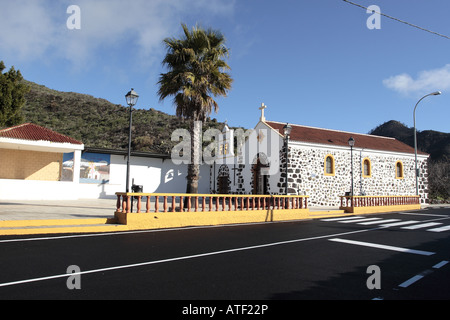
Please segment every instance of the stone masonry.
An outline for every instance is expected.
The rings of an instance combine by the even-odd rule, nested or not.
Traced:
[[[309,203],[313,206],[339,206],[340,197],[351,191],[351,156],[350,150],[337,151],[336,149],[316,148],[309,148],[290,146],[289,151],[288,176],[288,192],[292,194],[304,194],[310,196]],[[415,194],[414,156],[402,156],[360,151],[353,151],[353,187],[354,195],[410,195]],[[426,160],[420,163],[419,192],[423,201],[427,201],[427,164]],[[325,159],[328,154],[334,157],[334,175],[325,175]],[[371,168],[371,174],[368,178],[363,176],[363,162],[366,158],[370,160]],[[396,178],[396,164],[399,160],[403,165],[403,178]],[[280,177],[280,193],[284,193],[284,177]],[[285,167],[285,160],[283,156],[280,167]]]

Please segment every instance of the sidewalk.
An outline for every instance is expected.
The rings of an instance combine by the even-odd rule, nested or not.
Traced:
[[[19,235],[42,234],[74,233],[127,231],[131,229],[124,225],[114,224],[113,220],[116,207],[116,199],[90,199],[92,200],[54,201],[0,201],[0,235]],[[311,206],[309,216],[305,219],[318,219],[328,217],[335,217],[354,214],[345,213],[337,207],[319,207]],[[450,204],[438,204],[434,205],[423,205],[421,209],[426,209],[450,208]]]
[[[23,220],[59,219],[78,219],[101,218],[112,218],[116,209],[116,199],[87,199],[83,200],[60,201],[56,200],[50,201],[0,201],[0,221]],[[316,214],[324,214],[339,213],[338,207],[310,207],[310,212]]]
[[[89,199],[91,200],[55,201],[4,201],[0,202],[0,235],[19,235],[42,234],[101,232],[105,232],[124,231],[129,230],[128,226],[111,223],[110,219],[114,217],[114,213],[116,209],[116,199]],[[313,219],[343,215],[343,211],[333,207],[311,207],[309,218]]]
[[[113,217],[116,206],[116,199],[93,199],[91,200],[84,200],[60,201],[56,200],[52,201],[0,201],[0,221],[23,220],[58,219],[78,219],[101,218],[109,218]]]
[[[116,209],[116,199],[83,199],[70,201],[65,200],[61,201],[56,200],[52,201],[0,201],[0,221],[25,220],[68,219],[81,219],[110,218],[114,217],[114,213]],[[310,214],[312,218],[331,215],[342,214],[338,207],[324,207],[310,206]],[[450,207],[450,204],[437,204],[433,205],[423,205],[422,209],[445,207]]]

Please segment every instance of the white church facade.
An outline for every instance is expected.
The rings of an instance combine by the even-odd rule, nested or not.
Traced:
[[[415,155],[413,148],[393,138],[318,128],[265,120],[264,112],[265,106],[260,107],[261,117],[251,134],[247,133],[244,139],[236,139],[234,131],[225,126],[219,149],[219,156],[211,167],[210,184],[211,193],[294,195],[309,195],[309,206],[339,206],[341,196],[347,195],[362,196],[416,196]],[[428,154],[418,151],[418,166],[419,170],[418,187],[421,203],[428,202],[427,158]],[[290,127],[290,133],[287,137],[284,129]]]

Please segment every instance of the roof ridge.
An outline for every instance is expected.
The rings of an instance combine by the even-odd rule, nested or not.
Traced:
[[[2,129],[0,129],[0,132],[6,132],[20,127],[31,124],[33,123],[24,123],[22,124],[21,124],[10,127]]]
[[[394,138],[365,134],[356,133],[339,130],[328,129],[292,124],[292,129],[290,139],[294,141],[319,144],[323,145],[340,146],[348,146],[348,138],[352,136],[358,141],[358,148],[407,153],[409,154],[414,153],[414,148]],[[279,132],[283,130],[283,126],[287,123],[272,121],[263,121],[270,128]],[[419,151],[417,153],[427,154]]]
[[[0,137],[14,139],[26,140],[39,141],[45,141],[65,143],[80,144],[84,144],[78,140],[45,127],[32,123],[24,123],[6,129],[0,130]],[[36,134],[36,132],[40,132],[40,134]]]
[[[359,133],[346,131],[334,129],[323,128],[310,126],[294,124],[292,123],[288,123],[291,125],[307,128],[324,130],[329,131],[345,133],[357,135],[361,135],[371,137],[377,137],[392,140],[396,140],[395,138],[391,137],[382,136],[369,134]],[[265,120],[266,123],[271,122],[279,124],[287,124],[283,122]]]

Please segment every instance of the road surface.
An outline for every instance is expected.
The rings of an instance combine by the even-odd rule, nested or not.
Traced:
[[[182,307],[192,307],[184,311],[195,311],[196,305],[187,302],[200,299],[209,301],[224,300],[236,302],[253,301],[270,305],[269,300],[349,299],[354,300],[439,299],[450,299],[450,207],[416,211],[289,222],[209,227],[200,227],[101,234],[0,237],[0,299],[129,299],[180,300],[175,313],[182,313]]]

